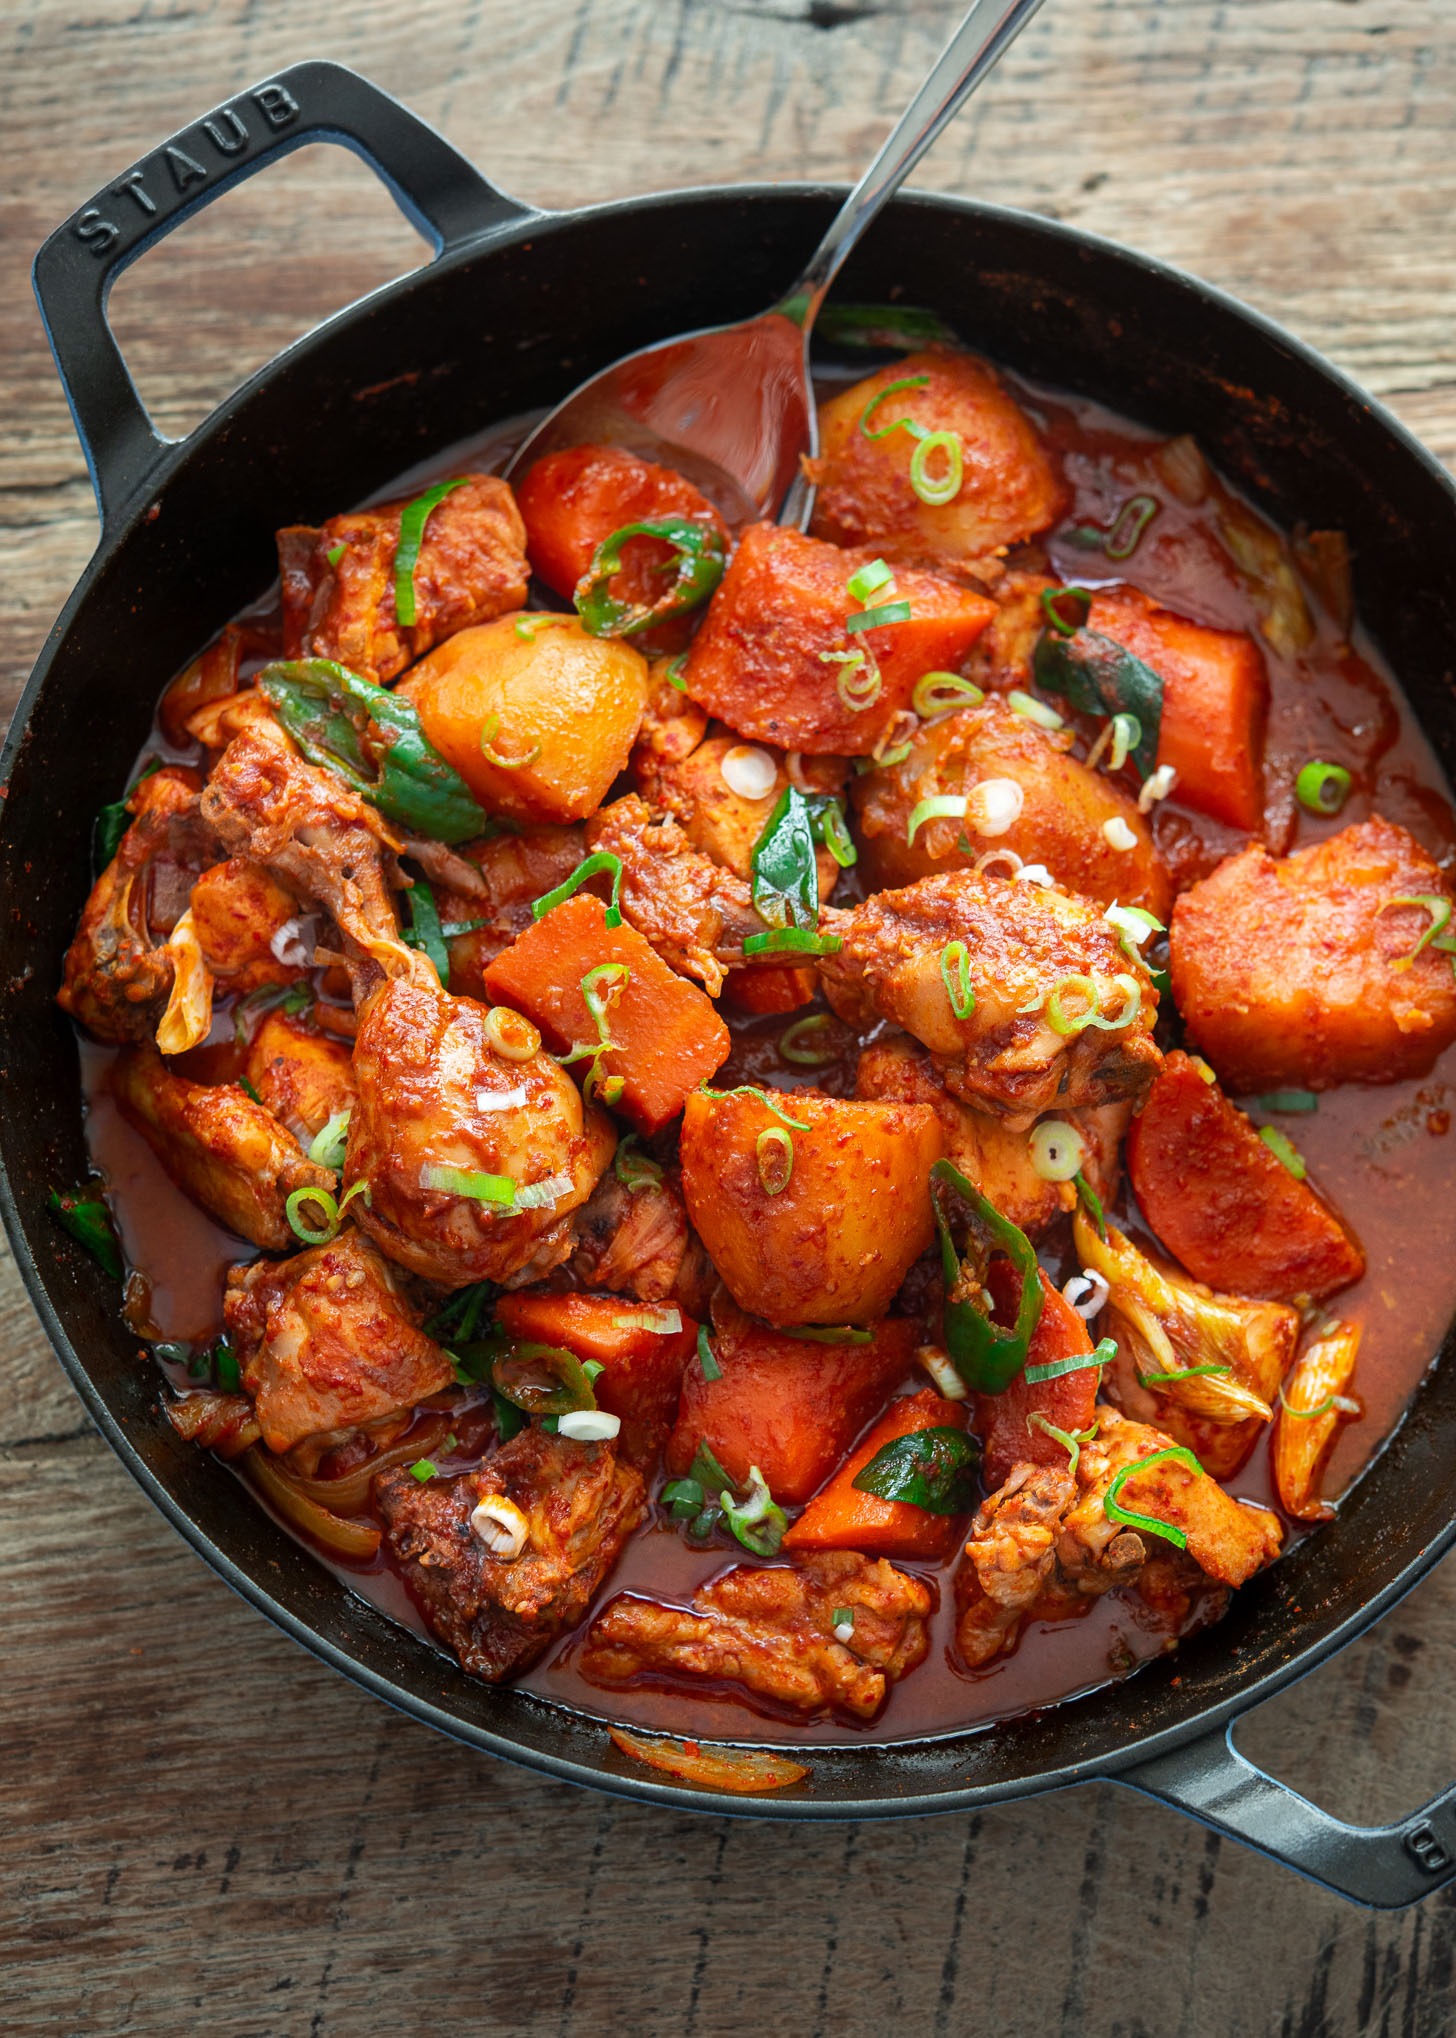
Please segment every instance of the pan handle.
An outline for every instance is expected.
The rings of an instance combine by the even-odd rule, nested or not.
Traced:
[[[378,174],[408,218],[433,242],[436,256],[532,215],[532,210],[495,189],[440,135],[380,88],[343,65],[318,60],[299,63],[234,96],[170,138],[113,181],[51,235],[37,255],[32,276],[41,314],[97,493],[104,525],[153,480],[172,443],[160,437],[141,401],[106,317],[109,291],[123,269],[185,219],[269,163],[307,143],[326,139],[350,148]]]
[[[1456,1880],[1456,1784],[1448,1788],[1414,1814],[1390,1825],[1362,1827],[1337,1819],[1250,1762],[1232,1744],[1233,1723],[1148,1761],[1118,1771],[1113,1780],[1167,1803],[1221,1833],[1237,1839],[1353,1902],[1379,1909],[1401,1908]]]

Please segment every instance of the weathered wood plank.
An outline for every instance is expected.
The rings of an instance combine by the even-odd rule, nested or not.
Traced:
[[[223,1590],[155,1517],[84,1424],[7,1266],[0,1268],[0,1530],[4,1537],[6,1819],[0,1830],[6,2028],[17,2032],[351,2034],[432,2028],[674,2037],[752,2025],[799,2033],[1059,2031],[1067,2037],[1445,2037],[1456,1948],[1456,1899],[1372,1921],[1150,1805],[1108,1788],[1004,1807],[976,1819],[813,1828],[684,1819],[577,1793],[470,1755],[383,1710],[303,1655]],[[958,11],[950,0],[537,0],[335,0],[323,16],[262,0],[11,0],[0,6],[0,116],[12,171],[0,209],[0,713],[6,712],[95,535],[89,491],[29,294],[24,264],[47,230],[133,157],[238,85],[320,48],[369,72],[420,108],[505,186],[546,205],[719,177],[844,177],[865,161]],[[1053,0],[977,107],[940,143],[921,180],[1072,219],[1201,272],[1284,320],[1377,391],[1445,457],[1456,457],[1456,162],[1449,141],[1456,72],[1452,5],[1328,0]],[[321,148],[237,193],[141,264],[116,293],[117,327],[161,423],[182,431],[242,374],[318,317],[418,258],[418,244],[358,164]],[[1456,1578],[1447,1567],[1370,1637],[1249,1725],[1248,1750],[1348,1817],[1394,1816],[1445,1781],[1456,1737]]]

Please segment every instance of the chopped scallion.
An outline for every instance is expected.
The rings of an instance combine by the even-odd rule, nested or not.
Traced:
[[[414,578],[427,521],[434,508],[448,495],[465,484],[468,477],[461,477],[435,485],[405,505],[402,511],[394,568],[395,613],[397,623],[404,628],[414,627],[417,620],[416,594]]]

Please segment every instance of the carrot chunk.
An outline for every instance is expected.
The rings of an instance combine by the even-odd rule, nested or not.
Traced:
[[[668,1470],[678,1477],[687,1473],[700,1443],[707,1443],[734,1481],[745,1481],[752,1465],[758,1465],[776,1500],[793,1506],[802,1503],[822,1484],[864,1426],[909,1369],[918,1335],[917,1325],[902,1318],[880,1322],[868,1344],[830,1344],[801,1341],[735,1314],[733,1322],[713,1331],[710,1340],[720,1377],[706,1380],[700,1364],[690,1362],[685,1373],[679,1415],[665,1455]]]
[[[957,1517],[935,1514],[904,1501],[889,1501],[855,1487],[853,1482],[880,1450],[897,1439],[931,1427],[965,1428],[966,1408],[929,1391],[894,1399],[882,1417],[784,1536],[785,1549],[848,1550],[891,1557],[939,1559],[949,1554],[961,1525]]]
[[[527,549],[533,572],[557,593],[569,599],[588,570],[597,547],[623,526],[656,517],[673,516],[712,525],[727,544],[727,532],[711,502],[679,474],[618,447],[588,444],[552,453],[535,462],[519,485],[516,500],[526,527]],[[671,546],[645,535],[631,540],[623,547],[621,571],[613,577],[612,597],[635,606],[649,606],[661,596],[662,580],[656,570],[673,557]]]
[[[1261,651],[1249,635],[1203,627],[1160,607],[1133,588],[1117,588],[1096,594],[1087,620],[1090,629],[1122,645],[1163,677],[1164,695],[1156,764],[1171,766],[1177,772],[1177,798],[1212,818],[1256,833],[1263,829],[1263,751],[1269,699],[1268,677]]]
[[[483,977],[490,998],[513,1006],[535,1022],[551,1050],[561,1055],[577,1045],[595,1045],[601,1037],[582,982],[602,965],[615,965],[626,974],[600,976],[593,987],[611,1045],[600,1055],[595,1092],[647,1134],[657,1130],[681,1112],[686,1097],[728,1057],[731,1039],[707,995],[665,965],[642,936],[628,924],[608,928],[606,908],[596,896],[581,892],[550,911],[488,965]],[[620,1095],[614,1091],[613,1078],[622,1079]]]
[[[983,1442],[983,1478],[990,1491],[1001,1486],[1017,1463],[1032,1463],[1065,1467],[1069,1456],[1065,1446],[1042,1425],[1049,1425],[1070,1434],[1086,1430],[1093,1421],[1101,1370],[1091,1365],[1035,1382],[1026,1379],[1026,1371],[1093,1351],[1087,1326],[1040,1269],[1044,1305],[1028,1350],[1026,1366],[999,1395],[977,1395],[975,1427]],[[993,1259],[988,1275],[995,1321],[1008,1329],[1014,1323],[1021,1283],[1009,1260]]]
[[[955,670],[997,612],[995,603],[935,574],[904,568],[896,570],[894,588],[873,596],[873,607],[907,601],[910,618],[861,631],[849,632],[847,622],[864,606],[848,593],[848,580],[879,556],[873,548],[850,551],[771,525],[758,523],[745,531],[692,646],[684,675],[690,696],[745,737],[812,754],[868,755],[909,704],[916,682],[929,670]]]
[[[624,1297],[574,1293],[550,1294],[525,1289],[499,1296],[496,1317],[509,1336],[570,1351],[582,1362],[595,1361],[605,1368],[594,1384],[598,1407],[622,1419],[621,1450],[631,1463],[645,1470],[654,1463],[674,1423],[684,1368],[695,1347],[698,1325],[672,1305],[643,1304]],[[679,1317],[680,1329],[664,1328],[674,1313]]]
[[[1126,1148],[1129,1176],[1142,1211],[1164,1245],[1194,1277],[1223,1292],[1296,1304],[1303,1298],[1322,1300],[1362,1276],[1365,1265],[1362,1249],[1333,1210],[1278,1159],[1247,1120],[1186,1054],[1169,1053],[1140,1116],[1132,1122]]]

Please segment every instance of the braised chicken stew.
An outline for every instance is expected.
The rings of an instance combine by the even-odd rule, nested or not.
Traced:
[[[505,434],[414,493],[280,532],[277,596],[221,633],[166,690],[131,787],[97,822],[97,875],[58,992],[79,1030],[95,1181],[53,1194],[55,1215],[124,1285],[123,1316],[161,1365],[161,1413],[352,1584],[491,1683],[509,1680],[604,1719],[747,1740],[905,1738],[983,1723],[1110,1680],[1209,1621],[1294,1538],[1318,1526],[1397,1420],[1456,1306],[1456,1219],[1444,1194],[1456,1049],[1455,825],[1443,777],[1351,610],[1350,567],[1338,533],[1275,530],[1200,454],[941,343],[824,387],[810,529],[734,525],[685,475],[617,446],[551,452],[508,487]]]

